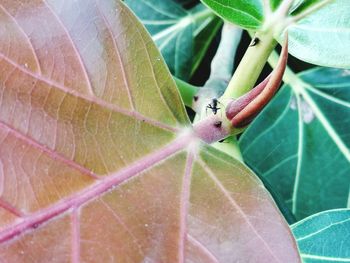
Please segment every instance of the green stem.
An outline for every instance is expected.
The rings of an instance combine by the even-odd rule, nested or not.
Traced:
[[[273,36],[273,30],[268,30],[263,32],[257,32],[255,36],[259,39],[259,42],[254,46],[248,48],[244,56],[236,70],[222,98],[226,99],[233,98],[237,98],[243,95],[253,88],[267,60],[271,53],[274,49],[277,43]]]
[[[253,88],[270,54],[278,43],[273,37],[273,33],[271,29],[270,31],[261,32],[257,32],[255,36],[260,40],[254,47],[249,47],[235,72],[230,82],[228,87],[223,95],[220,100],[230,98],[237,98],[243,95],[251,89]],[[218,149],[243,162],[243,158],[238,142],[237,138],[234,136],[230,136],[225,143],[215,143],[213,146]]]
[[[175,81],[181,96],[185,105],[189,107],[192,107],[193,98],[194,96],[198,91],[198,87],[192,85],[173,76],[173,78]]]
[[[279,36],[285,28],[289,11],[294,1],[295,0],[283,0],[277,10],[265,17],[265,21],[262,25],[260,30],[254,36],[257,41],[255,41],[256,45],[249,47],[234,74],[222,98],[223,99],[237,98],[243,95],[249,91],[254,87],[259,76],[270,55],[276,46],[277,42],[274,36]],[[269,3],[265,2],[265,5]]]

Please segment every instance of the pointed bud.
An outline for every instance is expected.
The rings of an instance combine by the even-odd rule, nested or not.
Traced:
[[[231,122],[233,126],[238,128],[243,127],[249,124],[261,111],[272,98],[277,91],[281,83],[284,72],[287,64],[288,52],[288,36],[286,31],[284,43],[282,49],[279,61],[276,68],[273,71],[266,79],[248,93],[235,100],[231,101],[226,108],[226,116]]]

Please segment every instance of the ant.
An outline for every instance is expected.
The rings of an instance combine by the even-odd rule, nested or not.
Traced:
[[[259,44],[260,40],[258,37],[254,37],[252,40],[252,41],[249,46],[250,47],[257,46],[255,45]]]
[[[209,103],[206,107],[206,111],[207,113],[207,109],[211,109],[214,115],[216,115],[218,111],[218,110],[222,109],[217,107],[218,105],[218,103],[221,103],[215,98],[213,98],[211,103]]]

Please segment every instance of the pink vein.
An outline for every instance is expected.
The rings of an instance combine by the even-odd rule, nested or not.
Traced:
[[[0,199],[0,207],[4,209],[14,215],[18,217],[24,217],[24,214],[22,212],[12,205],[5,200],[1,198]]]
[[[258,233],[253,224],[252,224],[247,216],[241,208],[232,197],[225,187],[222,184],[211,170],[204,161],[200,160],[199,161],[200,163],[205,170],[219,188],[223,193],[224,195],[229,201],[232,205],[242,217],[247,224],[252,230],[257,237],[263,244],[266,248],[267,250],[277,262],[281,262],[280,261],[274,254],[270,247],[266,242],[262,236]]]
[[[208,250],[205,246],[192,236],[189,234],[187,234],[187,241],[191,243],[194,246],[203,252],[203,253],[211,262],[215,263],[219,263],[219,261],[212,252]]]
[[[24,231],[47,221],[65,212],[73,207],[77,207],[99,196],[109,190],[139,173],[155,165],[181,150],[185,149],[193,138],[191,133],[177,138],[171,143],[159,150],[135,162],[128,167],[125,168],[116,173],[112,174],[102,181],[97,181],[96,184],[89,188],[81,191],[63,200],[52,206],[32,214],[24,218],[23,222],[16,223],[11,225],[2,231],[0,233],[0,242],[5,242],[13,238]]]
[[[180,219],[180,225],[179,246],[179,261],[180,263],[185,262],[185,257],[184,253],[185,247],[185,243],[187,235],[187,218],[189,202],[190,192],[191,175],[192,171],[192,167],[194,160],[194,152],[190,151],[187,158],[185,169],[185,174],[184,174],[182,190],[181,196]]]
[[[79,263],[80,261],[80,228],[79,209],[75,207],[74,206],[71,216],[71,227],[72,235],[71,233],[72,245],[72,262],[75,263]]]
[[[174,132],[178,131],[178,129],[165,124],[155,120],[149,118],[137,112],[133,111],[129,111],[119,107],[115,104],[109,103],[97,97],[92,97],[81,94],[62,85],[35,73],[30,71],[24,67],[23,67],[5,56],[0,52],[0,58],[4,59],[5,61],[24,73],[34,78],[47,84],[48,85],[58,89],[67,94],[71,95],[75,97],[100,106],[108,109],[112,111],[120,113],[134,118],[138,120],[146,122],[154,126],[167,130]]]
[[[74,42],[70,35],[68,30],[59,17],[52,9],[46,1],[47,0],[43,0],[44,3],[52,14],[56,19],[56,21],[60,24],[68,39],[71,44],[71,46],[76,54],[80,65],[86,81],[88,91],[93,95],[95,95],[87,72],[80,54],[77,48],[76,47]]]
[[[10,18],[15,24],[18,28],[20,32],[24,35],[28,42],[29,46],[32,51],[34,59],[36,62],[38,69],[40,75],[42,71],[41,68],[41,66],[37,56],[34,48],[31,42],[29,37],[27,35],[23,29],[18,23],[16,19],[0,4],[0,8],[4,11],[4,13],[8,15]]]
[[[123,63],[119,49],[114,37],[114,36],[111,30],[111,26],[110,24],[102,12],[100,11],[99,6],[95,0],[96,6],[96,7],[104,22],[112,40],[116,53],[119,63],[120,64],[124,82],[128,96],[130,104],[133,110],[135,110],[135,106],[133,101],[132,99],[131,90],[128,83],[126,73],[124,68]]]
[[[17,138],[23,141],[34,148],[35,148],[45,153],[49,156],[54,160],[58,160],[70,167],[71,167],[79,171],[83,174],[90,176],[95,179],[99,179],[99,176],[95,174],[91,171],[84,167],[56,152],[38,143],[27,136],[24,135],[19,132],[11,127],[7,124],[1,121],[0,122],[0,128],[5,130],[9,132],[15,136]]]
[[[101,198],[101,202],[105,207],[111,214],[116,221],[125,229],[128,234],[132,237],[133,241],[137,246],[141,256],[145,257],[144,252],[143,254],[142,248],[138,241],[137,237],[133,234],[131,230],[126,224],[112,208]]]

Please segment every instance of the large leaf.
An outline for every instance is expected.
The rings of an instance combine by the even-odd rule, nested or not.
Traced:
[[[297,16],[310,11],[317,5],[323,3],[329,3],[320,9],[288,27],[289,37],[289,52],[300,59],[315,64],[323,66],[342,68],[350,68],[350,62],[350,25],[350,1],[346,0],[324,0],[320,1],[312,0],[295,0],[291,9],[293,15]],[[242,27],[249,29],[258,29],[263,21],[264,17],[264,8],[276,9],[281,1],[277,0],[264,1],[262,0],[202,0],[207,6],[211,8],[220,16],[225,19]],[[269,3],[271,7],[263,7]],[[265,17],[268,21],[270,17]],[[280,41],[283,42],[282,35]]]
[[[221,25],[220,19],[213,14],[209,9],[200,4],[189,10],[183,8],[172,0],[125,0],[129,7],[135,12],[152,35],[153,39],[159,48],[170,70],[175,76],[185,80],[189,79],[197,68],[209,46],[211,41],[218,31]]]
[[[315,64],[323,66],[342,68],[350,68],[350,11],[350,1],[346,0],[336,0],[332,1],[326,0],[321,0],[330,2],[330,3],[316,12],[306,17],[296,24],[289,27],[289,50],[291,54],[302,60]],[[311,8],[315,1],[306,1],[299,9]],[[320,1],[316,1],[318,4]]]
[[[284,0],[200,0],[204,3],[209,7],[213,9],[218,15],[224,19],[240,26],[244,28],[251,29],[256,29],[260,27],[264,19],[264,14],[268,14],[270,11],[275,11],[280,4]],[[299,11],[304,10],[308,8],[312,5],[314,1],[320,1],[318,0],[294,0],[291,10]]]
[[[332,210],[320,213],[309,217],[293,225],[292,228],[294,234],[297,239],[299,248],[304,262],[309,263],[346,262],[350,262],[350,240],[349,236],[350,222],[350,209],[340,209],[338,210]]]
[[[318,68],[301,73],[299,81],[293,84],[294,91],[288,86],[284,86],[276,98],[253,123],[241,138],[240,143],[245,161],[261,176],[265,178],[282,196],[298,219],[327,209],[346,207],[349,198],[350,176],[350,154],[349,150],[350,144],[349,130],[350,126],[350,71],[326,68]],[[299,95],[295,95],[295,89]]]
[[[301,14],[302,12],[306,11],[311,8],[314,8],[316,5],[321,3],[320,0],[295,0],[294,4],[294,8],[292,8],[292,14],[295,15]],[[333,0],[321,0],[324,1],[335,1]],[[281,1],[279,0],[271,0],[274,1]]]
[[[191,128],[173,80],[150,37],[129,10],[119,1],[58,0],[38,1],[24,1],[2,0],[0,10],[0,200],[0,258],[2,262],[232,262],[242,261],[255,262],[300,262],[294,240],[283,218],[279,213],[273,201],[260,182],[244,165],[200,142]]]

